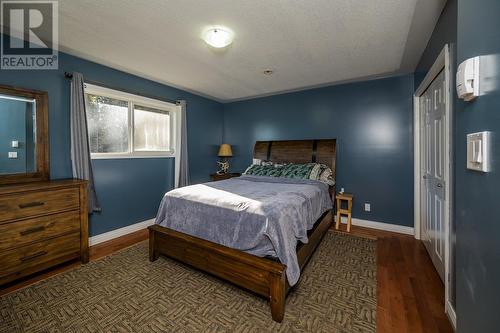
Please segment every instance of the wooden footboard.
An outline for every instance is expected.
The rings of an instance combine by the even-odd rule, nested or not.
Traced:
[[[285,297],[290,288],[286,279],[286,266],[274,260],[259,257],[205,240],[172,230],[158,225],[149,226],[149,255],[150,261],[155,261],[162,254],[198,269],[211,274],[254,292],[270,300],[272,318],[279,323],[283,320],[285,308]],[[328,210],[318,221],[309,234],[309,243],[298,245],[297,250],[299,265],[301,269],[305,266],[324,235],[330,227],[332,222],[332,213]]]

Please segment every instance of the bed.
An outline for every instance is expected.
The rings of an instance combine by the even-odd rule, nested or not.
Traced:
[[[168,200],[162,200],[157,219],[157,224],[149,227],[149,261],[155,261],[160,255],[164,255],[221,278],[269,299],[273,321],[281,322],[284,316],[286,295],[298,279],[302,270],[332,223],[332,205],[335,188],[313,181],[284,180],[271,177],[258,177],[245,176],[217,182],[196,185],[169,192]],[[322,140],[259,141],[254,145],[253,159],[272,161],[276,163],[306,163],[313,162],[325,164],[335,173],[336,149],[336,140]],[[275,223],[269,223],[262,219],[262,215],[268,216],[278,207],[288,212]],[[294,231],[300,242],[286,242],[290,226],[280,227],[289,224],[296,229],[302,224],[308,228]],[[233,236],[224,238],[220,234],[226,231]],[[304,207],[300,207],[293,200],[296,196]],[[293,223],[298,219],[303,219],[305,223]],[[205,201],[208,196],[214,202]],[[169,224],[161,222],[169,220]]]

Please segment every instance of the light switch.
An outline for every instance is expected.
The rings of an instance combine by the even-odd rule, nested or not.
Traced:
[[[473,170],[483,172],[489,172],[491,168],[490,167],[490,142],[491,132],[487,131],[482,132],[474,133],[467,135],[467,168]]]
[[[17,152],[8,152],[8,158],[11,159],[17,159],[18,157],[18,156]]]
[[[13,148],[19,148],[19,141],[15,140],[11,142],[12,149]]]

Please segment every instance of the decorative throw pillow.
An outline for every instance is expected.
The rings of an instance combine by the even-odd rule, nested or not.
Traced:
[[[330,186],[334,186],[335,182],[333,172],[329,167],[323,164],[319,164],[320,168],[319,173],[315,179],[323,182],[329,185]]]
[[[270,164],[272,165],[252,165],[247,168],[244,173],[246,175],[262,176],[279,177],[281,176],[282,168],[278,168],[274,167],[274,165]]]
[[[322,166],[324,165],[317,163],[316,163],[311,171],[309,178],[310,179],[315,180],[319,180],[322,170],[323,172]]]
[[[313,163],[309,163],[305,164],[287,164],[287,165],[283,167],[283,172],[282,170],[281,177],[283,177],[297,179],[309,179],[311,172],[315,166],[317,164]]]

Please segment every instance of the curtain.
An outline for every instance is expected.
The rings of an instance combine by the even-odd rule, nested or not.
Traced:
[[[181,187],[189,185],[190,181],[189,176],[188,153],[187,138],[187,122],[186,101],[182,99],[179,103],[181,110],[180,109],[181,123],[181,133],[180,137],[181,139],[180,146],[180,150],[179,174],[178,186],[176,187]]]
[[[102,211],[95,191],[88,136],[88,130],[85,106],[84,85],[84,80],[82,74],[78,73],[73,73],[71,83],[70,106],[70,118],[71,148],[72,172],[74,178],[83,179],[88,181],[87,189],[88,191],[88,209],[89,213]]]

